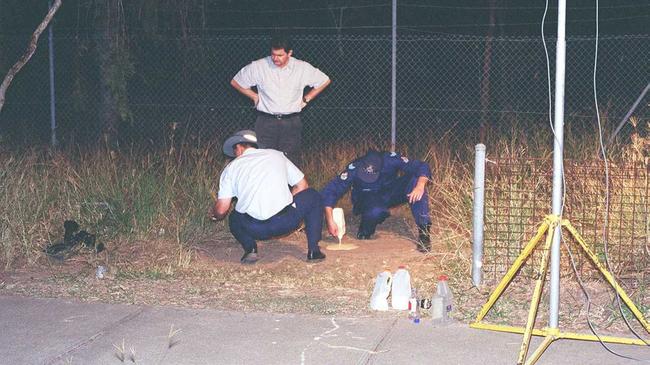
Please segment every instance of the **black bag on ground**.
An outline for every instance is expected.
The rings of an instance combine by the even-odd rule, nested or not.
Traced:
[[[77,232],[79,229],[79,224],[73,220],[66,220],[64,223],[64,237],[63,242],[53,243],[49,244],[43,251],[48,255],[60,259],[64,259],[77,251],[79,244],[83,243],[86,248],[93,249],[98,253],[104,250],[105,246],[101,243],[96,245],[96,236],[84,230]]]

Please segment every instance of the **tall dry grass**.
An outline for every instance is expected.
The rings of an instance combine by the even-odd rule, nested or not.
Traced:
[[[4,203],[0,209],[1,261],[5,269],[18,265],[36,263],[42,256],[41,251],[48,243],[59,241],[63,238],[63,220],[75,219],[83,229],[95,234],[109,247],[164,236],[175,241],[181,246],[208,227],[207,208],[210,203],[210,190],[215,190],[216,180],[225,162],[216,145],[210,145],[200,148],[173,149],[163,153],[145,153],[134,150],[117,153],[101,148],[50,152],[35,148],[1,153],[0,196]]]
[[[211,203],[210,191],[216,191],[218,177],[226,161],[220,150],[220,141],[201,146],[168,147],[156,152],[143,152],[136,149],[114,152],[102,147],[52,152],[35,148],[8,151],[0,149],[0,197],[4,203],[0,206],[0,263],[4,269],[33,264],[42,259],[42,250],[47,244],[61,239],[63,235],[63,220],[76,219],[83,229],[95,233],[110,249],[120,245],[139,244],[163,237],[177,242],[179,253],[175,265],[188,265],[190,258],[184,250],[192,239],[214,230],[207,218],[207,210]],[[471,229],[474,145],[454,142],[447,136],[422,136],[417,144],[399,147],[399,152],[419,158],[430,164],[433,174],[430,195],[433,219],[456,239],[468,241]],[[340,143],[320,146],[304,151],[302,167],[313,187],[320,188],[330,179],[345,168],[345,164],[371,148],[385,149],[389,146],[365,142],[352,144]],[[488,156],[549,158],[553,139],[546,125],[531,130],[514,125],[507,129],[494,130],[489,137]],[[566,155],[572,158],[588,157],[599,158],[595,136],[572,132],[568,127],[566,135]],[[611,147],[613,161],[633,158],[647,158],[647,137],[636,137]],[[640,131],[637,136],[647,136],[650,129],[647,122],[638,122],[633,126]],[[227,229],[225,223],[217,229]]]

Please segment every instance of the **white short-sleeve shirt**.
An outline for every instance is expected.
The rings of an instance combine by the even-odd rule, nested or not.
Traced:
[[[257,87],[259,98],[257,110],[271,114],[288,114],[300,112],[304,88],[308,86],[314,88],[319,87],[330,79],[327,75],[307,62],[290,57],[286,66],[281,68],[272,63],[271,55],[255,61],[242,68],[233,78],[243,88]]]
[[[250,148],[245,150],[243,154],[231,161],[225,168],[220,176],[218,199],[237,197],[236,212],[245,213],[259,220],[265,220],[273,216],[293,202],[293,197],[288,186],[295,185],[304,178],[304,174],[281,152],[273,149],[260,149]]]

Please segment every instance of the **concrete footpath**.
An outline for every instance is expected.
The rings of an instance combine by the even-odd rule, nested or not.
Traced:
[[[63,300],[0,296],[0,364],[286,364],[515,364],[522,335],[470,329],[466,324],[455,323],[444,327],[435,327],[427,319],[417,325],[409,322],[403,313],[384,313],[358,318],[304,315],[229,312],[214,310],[85,303]],[[537,364],[632,364],[637,362],[610,354],[599,343],[564,340],[553,342]],[[650,362],[650,347],[610,345],[618,352]],[[539,342],[536,338],[531,347],[531,353]]]

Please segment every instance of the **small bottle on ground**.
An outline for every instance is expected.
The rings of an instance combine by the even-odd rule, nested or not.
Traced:
[[[416,324],[420,322],[419,303],[418,297],[417,296],[417,292],[416,288],[412,288],[411,291],[411,295],[409,299],[408,305],[409,315],[409,320],[414,321],[412,322]]]

